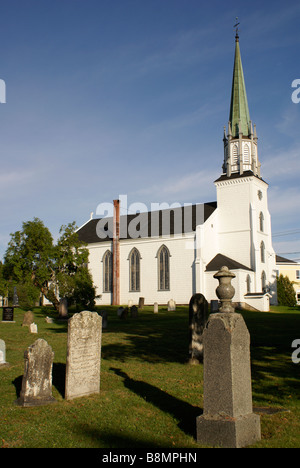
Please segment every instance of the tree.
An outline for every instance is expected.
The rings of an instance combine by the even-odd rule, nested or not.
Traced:
[[[74,222],[61,227],[59,240],[54,244],[52,236],[50,232],[40,219],[34,217],[34,221],[23,222],[23,229],[12,234],[4,259],[4,272],[6,279],[13,281],[27,290],[32,298],[36,292],[41,293],[52,303],[56,310],[59,310],[59,297],[65,297],[71,302],[80,297],[86,299],[84,305],[93,306],[95,297],[95,291],[92,280],[87,268],[88,256],[88,251],[79,240]],[[80,279],[83,275],[83,271],[86,277],[86,282],[82,283]],[[86,293],[88,287],[89,293]]]
[[[295,291],[293,286],[293,282],[289,280],[289,278],[280,274],[278,278],[277,279],[277,291],[278,305],[282,305],[286,306],[293,307],[296,305],[296,300]]]

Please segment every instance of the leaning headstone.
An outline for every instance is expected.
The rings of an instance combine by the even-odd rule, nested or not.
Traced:
[[[25,362],[24,369],[24,373],[22,381],[22,388],[20,394],[20,396],[16,402],[19,405],[24,407],[46,405],[54,402],[55,400],[52,394],[52,371],[54,354],[51,347],[44,339],[39,339],[25,351],[24,356]]]
[[[65,398],[70,400],[74,398],[86,396],[100,392],[100,374],[101,352],[102,322],[102,318],[97,312],[84,311],[79,313],[74,314],[68,323],[67,355],[66,368]]]
[[[231,301],[234,294],[234,289],[231,284],[231,280],[235,275],[229,271],[227,267],[222,267],[220,271],[213,276],[221,282],[216,291],[222,305],[219,313],[211,314],[204,332],[204,401],[203,414],[197,418],[197,441],[203,445],[237,448],[245,447],[253,444],[260,440],[261,436],[260,421],[259,415],[253,413],[251,379],[250,356],[250,336],[242,315],[234,312]]]
[[[1,339],[0,340],[0,368],[8,366],[8,363],[6,361],[6,348],[5,341]]]
[[[67,298],[61,298],[59,304],[59,319],[65,320],[68,319],[68,305]]]
[[[144,306],[144,297],[140,297],[139,300],[138,308],[142,310],[143,310]]]
[[[156,301],[154,304],[154,313],[158,313],[158,304]]]
[[[27,311],[24,315],[22,325],[23,327],[27,326],[29,327],[34,321],[34,315],[32,311]]]
[[[33,333],[38,333],[37,324],[33,323],[31,325],[30,323],[29,330],[32,334]]]
[[[176,304],[174,300],[172,299],[168,301],[168,311],[175,311],[176,309]]]
[[[203,361],[203,332],[207,322],[209,314],[208,309],[208,303],[205,297],[202,294],[198,293],[192,296],[189,303],[189,364],[197,364]]]

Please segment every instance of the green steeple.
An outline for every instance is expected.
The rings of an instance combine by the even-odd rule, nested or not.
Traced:
[[[231,102],[229,120],[231,128],[232,133],[232,137],[235,138],[239,136],[239,132],[242,132],[244,136],[248,136],[251,132],[250,127],[250,118],[243,72],[239,43],[239,37],[236,33],[236,40],[235,55],[233,75],[232,86]]]

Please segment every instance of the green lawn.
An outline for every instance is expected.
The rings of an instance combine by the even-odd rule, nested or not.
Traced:
[[[101,394],[69,401],[64,400],[64,386],[67,336],[67,323],[58,321],[55,311],[48,308],[33,308],[38,329],[38,335],[31,334],[27,328],[21,326],[24,313],[20,308],[15,310],[15,323],[0,323],[0,338],[6,342],[6,359],[10,366],[0,369],[0,447],[19,448],[55,447],[114,448],[199,448],[196,439],[196,418],[202,411],[203,365],[192,366],[188,364],[188,307],[178,307],[175,313],[160,307],[159,314],[153,314],[153,307],[147,307],[134,319],[120,320],[117,316],[115,307],[106,307],[108,314],[108,327],[102,335]],[[291,359],[293,340],[300,339],[300,310],[276,307],[270,313],[242,312],[251,335],[251,352],[254,407],[278,408],[286,411],[269,414],[260,408],[262,439],[255,447],[300,447],[300,364],[294,364]],[[54,352],[53,379],[53,394],[57,403],[42,407],[23,408],[15,405],[15,401],[19,395],[24,367],[24,350],[38,338],[43,338],[51,345]],[[46,314],[55,319],[53,324],[45,323]]]

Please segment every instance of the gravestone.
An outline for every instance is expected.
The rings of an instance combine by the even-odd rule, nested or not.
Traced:
[[[102,329],[106,329],[108,324],[108,315],[107,311],[100,311],[99,313],[102,318]]]
[[[59,319],[66,320],[68,317],[68,305],[67,298],[61,298],[59,304]]]
[[[3,322],[14,322],[14,307],[5,306],[4,308],[3,306],[2,321]]]
[[[172,299],[168,301],[168,311],[175,311],[176,309],[176,304],[174,300]]]
[[[6,361],[6,348],[5,341],[1,339],[0,340],[0,368],[3,367],[8,366],[8,363]]]
[[[214,313],[218,312],[219,308],[219,301],[217,300],[211,300],[210,303],[210,308],[211,312],[209,313]]]
[[[52,371],[54,354],[51,347],[44,339],[39,339],[25,351],[24,356],[25,362],[24,369],[24,373],[22,381],[22,388],[19,397],[15,403],[23,407],[46,405],[56,401],[52,395]]]
[[[158,313],[158,304],[156,301],[154,304],[154,313]]]
[[[120,318],[124,310],[124,306],[123,308],[122,306],[118,308],[117,312],[117,316]]]
[[[54,323],[53,318],[46,316],[45,320],[47,324],[48,323]]]
[[[127,319],[129,312],[129,310],[127,306],[125,309],[124,307],[121,313],[120,318],[120,319],[125,320]]]
[[[102,317],[96,312],[83,311],[79,313],[74,314],[68,322],[67,356],[66,369],[65,399],[69,399],[86,396],[100,392],[100,375],[101,353],[102,321]]]
[[[133,318],[137,318],[138,316],[138,307],[134,305],[133,305],[130,310],[131,316]]]
[[[140,297],[139,300],[138,308],[142,310],[143,310],[144,306],[144,297]]]
[[[235,275],[223,266],[220,271],[213,276],[219,280],[220,284],[216,291],[221,303],[220,312],[211,314],[203,334],[204,348],[204,371],[203,414],[197,418],[197,441],[201,444],[231,448],[239,448],[252,445],[261,439],[260,419],[259,415],[253,413],[251,379],[250,350],[250,336],[242,315],[234,312],[231,300],[234,295],[234,289],[231,284],[231,280]]]
[[[133,305],[133,301],[134,300],[130,299],[128,301],[128,306],[130,309]]]
[[[32,311],[27,311],[24,315],[22,324],[23,328],[24,326],[28,326],[29,327],[34,321],[34,315]]]
[[[197,364],[203,360],[203,332],[207,322],[209,314],[208,309],[208,303],[205,297],[202,294],[198,293],[192,296],[189,303],[189,364]]]
[[[35,323],[31,323],[29,326],[29,331],[32,333],[38,333],[37,325]]]

